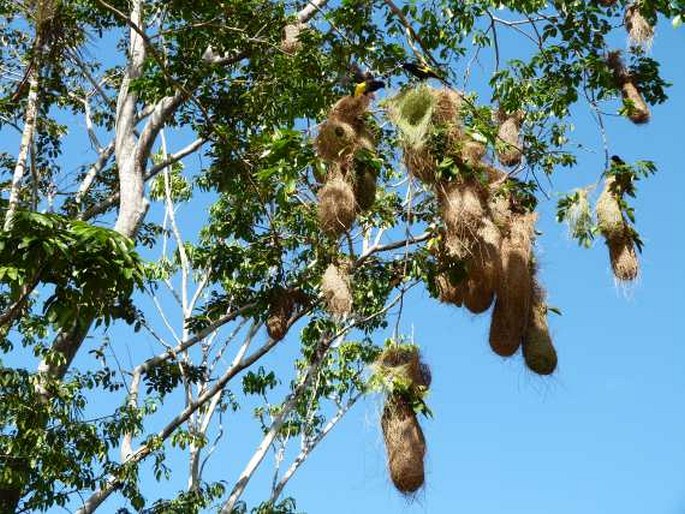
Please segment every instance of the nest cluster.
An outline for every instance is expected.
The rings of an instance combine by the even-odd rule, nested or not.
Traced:
[[[327,170],[318,194],[317,212],[319,225],[322,232],[331,238],[338,238],[352,227],[358,214],[370,210],[374,205],[376,198],[378,172],[373,163],[375,156],[375,147],[374,136],[368,125],[368,110],[371,99],[370,95],[344,96],[332,107],[326,119],[320,126],[314,145],[318,156],[326,162]],[[330,263],[322,278],[322,291],[328,312],[337,319],[341,319],[350,314],[352,307],[352,297],[350,285],[349,266],[343,263]]]
[[[426,451],[426,441],[415,410],[415,405],[422,400],[430,386],[431,378],[430,369],[421,360],[419,352],[415,347],[399,346],[391,346],[380,355],[374,366],[376,375],[389,385],[381,417],[381,427],[386,448],[388,466],[390,477],[397,490],[409,496],[420,489],[425,481],[424,463]]]
[[[321,124],[315,142],[316,153],[327,163],[327,171],[323,184],[318,193],[318,217],[321,230],[331,237],[338,237],[351,228],[358,213],[370,209],[375,203],[377,174],[376,170],[370,163],[374,155],[374,138],[367,126],[366,117],[370,101],[370,95],[344,96],[331,109],[326,120]]]
[[[402,160],[410,175],[434,195],[440,220],[438,235],[431,249],[435,264],[432,288],[439,300],[480,315],[491,309],[489,344],[495,354],[509,358],[521,350],[526,367],[538,375],[551,375],[559,362],[549,329],[547,296],[540,280],[534,252],[536,219],[535,203],[520,182],[494,165],[495,159],[504,167],[518,167],[523,159],[521,130],[525,119],[525,112],[496,110],[493,120],[497,134],[493,152],[488,159],[485,144],[464,126],[467,98],[461,93],[447,88],[435,89],[424,84],[405,89],[387,102],[387,114],[399,130]],[[376,197],[377,169],[368,163],[375,151],[375,139],[368,125],[369,95],[342,97],[332,108],[319,129],[314,146],[319,157],[326,163],[327,170],[318,193],[317,214],[321,231],[335,240],[350,230],[359,213],[372,208]],[[385,399],[381,420],[390,476],[396,488],[404,494],[414,494],[424,483],[425,438],[415,413],[430,385],[430,372],[415,348],[391,346],[382,353],[373,367],[392,384]],[[608,245],[613,272],[621,281],[634,280],[640,271],[635,250],[635,233],[622,213],[622,189],[613,176],[609,176],[596,207],[598,226]],[[322,275],[321,290],[327,311],[336,319],[345,319],[353,310],[349,262],[336,257]],[[650,111],[641,94],[637,79],[623,65],[619,52],[611,52],[606,60],[622,93],[628,117],[637,124],[649,121]],[[282,336],[288,326],[281,321],[291,316],[294,303],[286,298],[273,301],[273,319],[266,324],[272,337]],[[626,9],[626,25],[634,41],[646,41],[645,19],[634,4]]]
[[[534,372],[544,375],[552,373],[556,367],[557,359],[546,322],[547,310],[544,292],[535,277],[533,246],[536,215],[518,196],[515,182],[503,172],[484,161],[485,147],[464,131],[462,110],[465,102],[463,95],[446,89],[436,90],[421,86],[402,93],[390,102],[389,114],[402,134],[403,160],[410,173],[435,193],[443,228],[435,250],[436,266],[434,288],[440,300],[479,314],[487,311],[494,303],[489,340],[493,351],[502,356],[511,356],[523,345],[526,364]],[[523,112],[497,113],[498,133],[496,155],[501,164],[514,167],[522,161],[520,130],[524,118]],[[440,165],[448,157],[455,163],[454,171],[446,174]]]

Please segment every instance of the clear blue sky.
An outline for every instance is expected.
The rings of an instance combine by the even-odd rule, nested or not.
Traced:
[[[544,380],[526,371],[520,355],[506,361],[492,354],[487,344],[488,316],[473,317],[458,309],[438,305],[423,293],[415,294],[402,320],[405,331],[412,331],[434,373],[430,401],[435,419],[422,421],[428,444],[426,489],[409,504],[395,492],[386,474],[384,449],[378,423],[380,398],[369,398],[355,408],[301,469],[286,492],[298,499],[298,506],[306,512],[334,514],[363,513],[594,514],[685,513],[685,346],[678,320],[685,305],[685,272],[682,267],[685,177],[682,128],[685,111],[685,71],[680,53],[685,32],[661,25],[652,52],[663,63],[664,77],[674,83],[668,105],[653,108],[653,122],[640,128],[621,118],[609,119],[610,149],[627,160],[652,159],[658,164],[659,174],[640,185],[636,224],[646,243],[639,282],[627,289],[615,286],[605,246],[600,240],[590,251],[577,247],[553,219],[555,199],[543,205],[538,246],[542,276],[552,302],[565,314],[551,318],[551,328],[559,356],[559,368],[553,377]],[[603,155],[586,153],[568,180],[559,172],[554,189],[594,182],[602,171]],[[598,134],[587,110],[575,111],[576,139],[598,148]],[[246,498],[259,499],[268,485],[265,477],[252,486]]]

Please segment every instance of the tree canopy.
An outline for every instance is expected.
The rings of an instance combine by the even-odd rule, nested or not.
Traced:
[[[640,0],[554,1],[233,0],[215,1],[0,0],[0,114],[3,230],[0,234],[0,503],[2,512],[34,512],[61,506],[82,514],[106,510],[109,496],[120,495],[133,512],[295,513],[296,503],[284,493],[288,480],[363,395],[380,390],[387,398],[382,420],[392,480],[401,492],[411,493],[424,482],[402,472],[401,456],[426,451],[417,415],[430,416],[430,371],[421,363],[416,340],[398,330],[407,292],[423,286],[434,299],[480,313],[492,308],[491,348],[504,357],[522,349],[527,367],[543,376],[554,372],[557,356],[547,330],[545,288],[535,277],[536,206],[556,201],[556,214],[583,247],[602,240],[617,280],[630,281],[637,277],[642,242],[633,203],[641,181],[657,172],[652,161],[624,162],[612,149],[603,120],[616,115],[637,126],[650,120],[650,106],[666,102],[669,84],[649,50],[656,23],[680,26],[685,9],[681,2]],[[223,416],[253,416],[264,437],[238,477],[208,476],[203,471],[217,448],[241,444],[240,434],[223,434]],[[598,176],[565,192],[554,189],[558,170],[574,170],[577,152],[570,112],[585,108],[597,123]],[[246,505],[242,492],[271,450],[279,467],[262,504]],[[187,486],[170,498],[156,495],[154,481],[167,481],[182,458]],[[277,367],[266,358],[287,343],[292,361]]]

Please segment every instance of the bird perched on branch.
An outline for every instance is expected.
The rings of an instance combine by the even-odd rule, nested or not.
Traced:
[[[613,163],[617,165],[624,165],[626,164],[625,161],[618,156],[616,155],[612,155],[610,158]]]
[[[350,65],[350,71],[352,72],[355,85],[354,96],[358,97],[364,94],[369,94],[385,87],[385,82],[381,80],[375,79],[373,75],[369,72],[362,72],[360,68],[355,64]]]
[[[420,80],[426,80],[430,78],[434,78],[439,80],[444,81],[444,77],[429,66],[425,63],[415,61],[413,62],[405,62],[401,65],[404,70],[414,76]]]

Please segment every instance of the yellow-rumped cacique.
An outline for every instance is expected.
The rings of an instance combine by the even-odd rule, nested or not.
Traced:
[[[444,80],[443,76],[434,70],[424,63],[414,62],[404,62],[401,66],[403,69],[412,75],[421,80],[426,80],[430,78],[436,78],[434,79]]]
[[[375,79],[370,72],[362,72],[360,68],[357,65],[353,64],[349,67],[352,72],[355,84],[354,95],[356,97],[366,94],[372,93],[386,86],[384,81]]]

